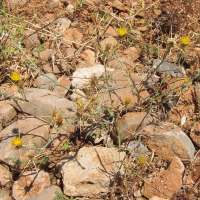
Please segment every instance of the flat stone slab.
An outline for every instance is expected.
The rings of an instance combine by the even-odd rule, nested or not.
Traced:
[[[61,173],[63,179],[64,193],[68,196],[79,196],[90,197],[95,196],[99,194],[105,194],[109,192],[109,187],[115,177],[116,173],[120,172],[123,173],[123,167],[120,167],[122,162],[125,157],[125,152],[118,152],[118,149],[102,147],[82,147],[76,154],[71,156],[66,159],[59,162],[57,166],[58,171]]]
[[[12,99],[11,104],[20,111],[27,113],[31,115],[39,117],[45,120],[51,124],[52,120],[53,113],[57,114],[61,113],[71,117],[75,115],[76,109],[76,104],[71,101],[59,95],[58,94],[47,89],[29,89],[22,95],[18,93],[18,94],[15,95],[16,98],[20,98],[22,100],[16,99]]]

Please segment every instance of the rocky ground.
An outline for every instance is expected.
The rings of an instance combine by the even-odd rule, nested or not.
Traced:
[[[152,200],[171,199],[195,200],[200,198],[199,184],[200,180],[200,125],[199,121],[200,97],[199,70],[200,42],[200,2],[196,0],[183,1],[161,0],[156,1],[128,0],[75,0],[0,0],[0,8],[0,37],[1,41],[0,50],[0,140],[0,199],[32,200],[49,199],[47,200],[82,199],[94,200],[99,199],[135,199],[139,200],[148,199]]]

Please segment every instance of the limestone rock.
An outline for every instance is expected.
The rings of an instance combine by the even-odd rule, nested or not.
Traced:
[[[192,159],[194,158],[195,148],[189,137],[178,127],[175,125],[171,123],[166,122],[162,122],[154,125],[149,125],[144,128],[144,130],[143,134],[146,145],[159,156],[163,157],[164,159],[171,160],[172,157],[178,157],[182,159]]]
[[[145,180],[149,183],[148,185],[145,181],[144,186],[142,192],[142,193],[145,197],[150,198],[154,196],[159,196],[157,197],[171,199],[176,192],[178,192],[182,185],[182,174],[184,171],[184,166],[180,159],[176,157],[175,156],[172,160],[170,165],[167,170],[159,172],[156,176],[157,177],[147,179]]]
[[[33,155],[34,156],[37,154],[38,150],[33,150],[35,149],[34,144],[36,142],[39,147],[43,147],[46,143],[49,135],[49,125],[43,121],[33,117],[30,117],[23,120],[19,120],[10,125],[0,132],[0,136],[2,140],[0,144],[0,155],[1,159],[13,167],[14,163],[8,158],[19,158],[23,162],[27,162],[29,158],[29,156]],[[25,145],[27,146],[25,147],[29,149],[19,148],[14,148],[12,144],[12,142],[15,137],[19,137],[19,135],[22,140],[23,144],[21,145]],[[23,167],[23,164],[21,164],[21,167]]]
[[[95,65],[95,66],[88,68],[79,68],[73,73],[72,78],[72,87],[74,88],[81,89],[89,85],[90,85],[91,79],[91,78],[95,77],[98,78],[103,75],[105,74],[105,68],[103,65]],[[107,68],[106,69],[108,71],[112,71],[115,69]]]
[[[56,192],[58,193],[62,193],[61,189],[57,186],[53,185],[52,186],[45,188],[44,188],[42,192],[36,196],[26,199],[27,200],[45,200],[43,199],[50,200],[54,200],[54,199],[56,196],[57,195]]]
[[[12,195],[15,200],[25,200],[28,198],[33,197],[41,193],[46,187],[50,186],[50,177],[48,173],[43,171],[39,171],[38,175],[37,172],[33,171],[26,171],[20,176],[19,180],[14,183],[13,186],[12,191]],[[29,191],[26,191],[27,190]]]
[[[0,200],[13,200],[12,196],[11,195],[11,190],[10,190],[7,188],[0,188]]]
[[[52,92],[46,89],[29,89],[25,95],[26,99],[26,101],[17,99],[13,99],[11,103],[15,107],[19,110],[28,114],[39,117],[45,120],[50,123],[52,122],[52,118],[53,114],[65,114],[68,116],[72,116],[75,114],[76,108],[74,103],[61,96],[54,92]],[[23,99],[22,95],[20,94],[16,94],[16,96],[22,99]]]
[[[64,188],[64,193],[69,196],[73,195],[74,196],[78,196],[91,197],[97,195],[101,193],[108,193],[111,182],[114,178],[114,175],[119,171],[120,162],[125,158],[125,153],[121,152],[118,152],[118,150],[113,148],[99,147],[84,147],[79,150],[77,154],[71,156],[66,159],[59,162],[57,167],[62,175]],[[121,168],[121,173],[123,173],[123,168]]]

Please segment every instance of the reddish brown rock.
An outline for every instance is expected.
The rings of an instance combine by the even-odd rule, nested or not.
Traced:
[[[117,44],[117,40],[113,37],[109,36],[111,37],[109,37],[105,39],[101,42],[101,47],[104,52],[108,47],[110,49],[108,50],[113,50],[114,48],[114,46],[115,48]]]
[[[75,28],[71,28],[67,30],[64,33],[63,45],[64,43],[65,45],[70,47],[72,44],[73,42],[77,48],[80,47],[79,43],[81,43],[83,36],[83,34],[82,33],[78,31],[79,30]]]
[[[142,32],[144,32],[148,30],[148,27],[146,26],[140,26],[142,27],[138,27],[137,29]]]
[[[67,49],[62,51],[63,54],[68,61],[72,61],[74,59],[74,55],[76,50],[75,48],[67,48]]]
[[[177,157],[184,159],[193,159],[194,157],[195,148],[189,137],[177,126],[173,124],[166,122],[160,122],[160,123],[153,125],[149,125],[144,128],[144,130],[143,134],[144,138],[143,138],[147,146],[159,156],[163,157],[164,159],[171,160],[171,158],[176,156]]]
[[[140,56],[141,51],[139,47],[130,47],[124,51],[117,54],[117,56],[118,60],[126,66],[130,68],[130,67],[134,67],[135,66],[134,61],[138,59]]]
[[[63,85],[64,86],[68,88],[70,88],[71,82],[69,78],[70,77],[68,77],[65,75],[64,75],[58,79],[58,83]],[[69,90],[61,86],[57,86],[54,88],[54,92],[55,92],[61,96],[64,97],[67,93],[68,91]]]
[[[191,131],[190,136],[193,142],[199,147],[200,147],[200,122],[197,122],[194,126],[192,130]]]
[[[80,62],[77,67],[77,68],[81,67],[79,65],[83,66],[84,67],[91,67],[95,65],[96,63],[96,61],[95,52],[91,51],[93,50],[87,49],[80,55],[82,56],[80,56],[83,62],[83,63],[80,64]]]
[[[25,200],[28,198],[33,197],[37,195],[43,191],[43,189],[49,186],[50,186],[50,177],[48,173],[43,171],[39,171],[38,173],[34,171],[26,171],[20,176],[19,180],[14,183],[13,185],[12,192],[12,196],[13,196],[15,200]],[[28,191],[26,191],[27,189],[28,187]]]
[[[163,12],[159,9],[156,9],[155,7],[154,12],[156,15],[157,16],[161,15],[162,13]]]
[[[113,27],[109,26],[104,35],[106,37],[111,37],[109,36],[115,37],[119,36],[118,35],[114,29]]]
[[[110,1],[108,4],[113,7],[117,9],[122,11],[126,11],[127,9],[127,7],[122,3],[118,0],[112,0],[114,1]]]
[[[146,179],[146,181],[142,190],[142,193],[145,197],[150,198],[154,196],[159,196],[157,197],[171,199],[176,192],[178,192],[182,185],[182,174],[184,171],[184,166],[180,159],[176,157],[174,157],[170,165],[167,170],[159,172],[156,176],[157,177]]]
[[[111,78],[112,76],[112,82],[111,80],[110,84],[113,88],[113,90],[110,90],[110,95],[106,89],[102,89],[99,93],[99,97],[100,101],[105,102],[105,103],[108,107],[113,106],[116,108],[121,108],[125,106],[125,99],[130,96],[130,104],[140,103],[149,97],[149,93],[145,90],[144,91],[140,91],[138,95],[134,89],[132,80],[139,89],[140,90],[144,89],[142,85],[140,85],[142,80],[146,80],[146,75],[144,74],[140,75],[135,73],[130,74],[131,78],[125,75],[123,71],[121,70],[115,70],[114,72],[110,73]],[[111,98],[110,100],[110,96],[111,94]]]

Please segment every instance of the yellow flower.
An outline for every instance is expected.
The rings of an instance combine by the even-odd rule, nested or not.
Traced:
[[[16,82],[20,80],[20,74],[16,72],[15,72],[11,74],[10,77],[12,81],[16,81]]]
[[[20,137],[17,137],[13,139],[12,144],[12,145],[16,147],[20,147],[22,145],[22,141]]]
[[[184,83],[186,83],[191,79],[189,78],[185,78],[184,81]]]
[[[80,99],[77,101],[80,106],[82,104],[82,100]]]
[[[127,103],[130,103],[131,100],[130,97],[126,97],[125,102],[125,103],[129,104]]]
[[[122,36],[126,35],[127,33],[127,29],[121,27],[117,30],[119,35]]]
[[[140,157],[139,162],[142,164],[144,164],[146,159],[145,157]]]
[[[190,38],[187,36],[185,36],[181,38],[181,41],[184,45],[188,45],[190,41]]]
[[[63,120],[61,115],[58,115],[57,118],[57,122],[60,126],[61,125]]]

